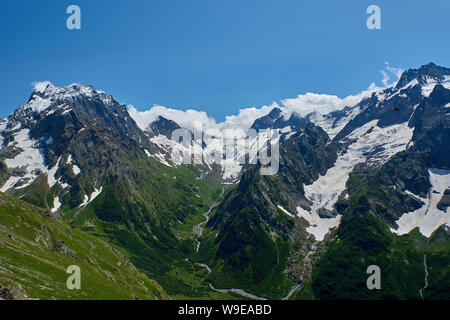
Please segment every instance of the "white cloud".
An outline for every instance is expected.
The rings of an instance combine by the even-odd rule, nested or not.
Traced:
[[[263,106],[260,108],[255,108],[255,107],[240,109],[238,115],[227,116],[225,122],[219,124],[219,127],[222,129],[239,128],[246,129],[250,128],[254,121],[259,118],[268,114],[274,108],[279,106],[275,101],[271,105],[267,106]]]
[[[156,120],[160,116],[174,121],[182,127],[192,129],[195,122],[201,122],[207,127],[214,127],[217,125],[215,119],[207,115],[206,112],[189,109],[185,111],[169,108],[162,106],[156,105],[148,110],[144,111],[138,111],[134,106],[130,105],[128,107],[128,111],[130,115],[136,122],[138,126],[142,129],[146,129],[148,125]]]
[[[365,97],[369,97],[374,92],[381,90],[383,89],[372,83],[367,89],[355,95],[350,95],[344,98],[340,98],[336,95],[322,94],[318,94],[309,92],[305,94],[301,94],[294,98],[286,99],[282,100],[282,108],[287,119],[294,112],[301,116],[305,116],[313,111],[323,115],[333,111],[340,110],[347,106],[353,106],[360,102]]]
[[[385,69],[379,70],[382,75],[382,81],[381,81],[384,86],[384,87],[388,87],[394,85],[398,80],[403,72],[403,69],[395,67],[390,67],[389,62],[385,61],[384,63],[385,65]],[[396,76],[396,80],[392,83],[388,83],[390,82],[392,76]]]
[[[38,92],[43,93],[47,87],[48,85],[52,85],[53,84],[49,81],[40,81],[38,82],[34,82],[31,84],[35,92]]]
[[[374,84],[367,89],[356,95],[351,95],[342,99],[335,95],[308,93],[299,95],[295,98],[281,100],[281,104],[274,102],[270,105],[263,106],[259,108],[255,107],[240,109],[238,115],[227,116],[224,122],[217,123],[215,119],[209,116],[203,111],[199,111],[191,109],[185,111],[173,109],[158,105],[144,111],[139,111],[132,105],[128,105],[128,111],[130,115],[136,122],[139,127],[144,130],[160,116],[174,121],[182,127],[193,130],[194,122],[202,122],[205,129],[213,129],[222,131],[228,129],[240,130],[244,132],[249,129],[255,120],[268,114],[273,108],[278,107],[282,110],[285,117],[287,118],[294,112],[302,116],[305,116],[314,111],[323,114],[342,109],[346,106],[351,106],[355,105],[361,101],[363,97],[370,96],[372,92],[381,89]]]
[[[275,107],[281,108],[286,119],[294,112],[301,116],[305,116],[314,111],[322,114],[326,114],[332,111],[340,110],[347,106],[353,106],[360,102],[364,97],[368,97],[374,92],[383,90],[386,86],[393,85],[389,83],[392,76],[400,77],[403,69],[392,67],[386,62],[385,69],[381,70],[383,77],[382,82],[385,87],[380,87],[373,83],[365,90],[357,94],[341,98],[335,95],[311,93],[301,94],[294,98],[281,99],[280,103],[274,102],[272,104],[263,106],[259,108],[253,107],[240,109],[238,114],[227,116],[224,122],[218,122],[212,117],[208,116],[206,112],[190,109],[185,111],[173,109],[158,105],[144,111],[139,111],[134,107],[130,105],[128,109],[129,114],[136,122],[141,129],[145,129],[148,125],[157,119],[160,115],[177,123],[182,127],[192,129],[195,122],[202,122],[205,129],[216,130],[221,131],[227,129],[241,130],[243,132],[250,128],[254,121],[259,118],[266,115]]]
[[[224,122],[217,123],[215,119],[207,115],[207,112],[190,109],[185,111],[156,105],[146,111],[138,111],[134,106],[130,105],[128,107],[128,111],[130,115],[136,122],[139,127],[144,130],[160,116],[174,121],[182,127],[192,130],[194,127],[194,123],[203,123],[204,129],[208,129],[222,131],[228,129],[232,129],[245,131],[252,125],[255,120],[269,113],[273,108],[278,106],[277,102],[271,105],[258,108],[253,107],[251,108],[240,109],[238,115],[227,116]]]

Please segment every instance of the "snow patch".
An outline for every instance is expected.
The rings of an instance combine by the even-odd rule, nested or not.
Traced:
[[[35,92],[44,93],[46,89],[49,85],[52,86],[51,82],[49,81],[41,81],[39,82],[33,82],[32,85],[34,89]]]
[[[90,197],[89,202],[92,202],[102,191],[102,187],[99,188],[101,189],[96,189],[96,187]]]
[[[38,147],[38,141],[34,140],[29,137],[29,129],[23,129],[14,134],[14,141],[9,143],[23,150],[12,159],[5,159],[5,163],[9,169],[19,168],[26,171],[23,176],[11,176],[5,183],[0,190],[0,191],[5,192],[19,182],[23,183],[16,188],[24,188],[32,183],[37,176],[42,172],[43,173],[47,172],[47,169],[44,164],[44,159]]]
[[[345,127],[350,120],[351,120],[359,113],[360,109],[359,107],[353,107],[350,111],[335,123],[335,118],[320,114],[316,112],[311,114],[309,118],[311,122],[320,127],[326,132],[331,140]]]
[[[55,165],[55,166],[48,170],[47,175],[47,181],[50,189],[52,187],[57,183],[59,183],[63,189],[68,187],[70,186],[66,183],[61,182],[60,178],[56,179],[55,176],[56,173],[59,168],[59,164],[61,159],[61,155],[58,159],[56,164]]]
[[[426,78],[426,82],[423,86],[422,84],[422,95],[426,97],[430,97],[429,96],[433,90],[436,84],[438,84],[438,80],[437,82],[436,79],[427,76]]]
[[[61,203],[58,196],[57,195],[54,199],[53,204],[54,202],[53,209],[52,207],[51,212],[56,212],[61,207]]]
[[[321,218],[318,213],[314,208],[310,213],[302,208],[301,207],[297,207],[298,216],[304,218],[310,225],[306,228],[307,233],[313,234],[317,241],[322,241],[327,233],[332,229],[337,227],[340,222],[341,216],[339,215],[333,218]]]
[[[282,133],[287,133],[292,132],[291,126],[287,126],[283,128],[279,131]]]
[[[26,107],[31,109],[36,112],[40,112],[43,111],[49,107],[52,103],[53,102],[49,99],[44,99],[39,96],[35,95],[34,95],[32,99],[26,104]]]
[[[74,164],[73,166],[72,164],[72,170],[75,175],[78,175],[81,171],[81,170],[78,166]]]
[[[383,128],[377,126],[378,120],[373,120],[354,130],[348,137],[350,139],[356,139],[356,142],[352,143],[342,155],[339,155],[333,167],[328,169],[325,175],[321,176],[310,185],[305,185],[304,188],[306,197],[313,202],[311,211],[305,219],[309,222],[310,220],[317,224],[318,231],[314,231],[323,238],[326,228],[330,228],[335,227],[340,220],[339,216],[332,218],[321,218],[318,214],[318,210],[324,208],[331,211],[339,196],[345,189],[348,178],[355,165],[367,161],[368,164],[381,163],[385,162],[398,152],[405,150],[408,143],[412,139],[413,129],[407,127],[407,122]]]
[[[89,196],[85,194],[84,197],[83,202],[78,206],[81,207],[82,207],[88,204],[89,200]]]
[[[403,214],[397,221],[398,229],[396,230],[392,228],[390,230],[394,233],[401,235],[409,233],[413,229],[418,227],[420,232],[426,237],[430,237],[435,230],[442,225],[450,226],[450,213],[448,207],[446,211],[444,212],[438,209],[437,205],[442,197],[445,190],[450,187],[450,170],[431,168],[428,170],[430,177],[430,182],[432,186],[428,193],[427,199],[422,199],[426,203],[422,207],[412,212]]]
[[[292,214],[281,206],[281,205],[276,206],[285,213],[290,216],[295,218],[296,216]]]
[[[205,148],[202,147],[202,141],[193,141],[188,145],[172,140],[163,135],[155,136],[149,139],[153,143],[159,146],[166,154],[156,152],[150,155],[167,166],[172,166],[165,158],[170,154],[170,158],[174,165],[182,165],[183,155],[187,154],[194,156],[193,164],[202,164],[206,166],[211,170],[211,165],[217,163],[221,168],[221,175],[223,179],[228,180],[236,179],[240,174],[245,163],[256,163],[256,159],[258,152],[267,148],[268,140],[272,145],[276,143],[279,138],[278,129],[273,130],[265,130],[260,132],[255,136],[248,137],[243,133],[237,130],[231,134],[227,132],[226,134],[236,139],[229,143],[230,148],[224,149],[225,140],[221,131],[214,131],[214,135],[209,131],[204,138]],[[248,153],[250,159],[245,159]],[[227,153],[224,160],[224,152]]]
[[[55,175],[59,167],[60,157],[59,157],[57,161],[57,162],[54,167],[53,167],[48,171],[47,178],[48,184],[50,189],[58,180],[55,177]]]
[[[103,187],[102,186],[98,189],[95,188],[93,192],[92,192],[90,196],[84,195],[84,199],[82,203],[78,206],[81,207],[85,206],[87,205],[95,199],[102,191]]]
[[[443,86],[448,89],[450,89],[450,76],[445,76],[443,81],[438,81],[434,78],[428,76],[427,75],[426,80],[424,85],[422,85],[422,95],[426,97],[430,97],[429,96],[437,84],[441,84]]]
[[[446,89],[450,89],[450,75],[446,75],[444,78],[444,80],[442,84]]]
[[[324,208],[332,210],[333,206],[337,200],[339,195],[343,192],[350,173],[356,164],[367,161],[368,164],[383,163],[389,160],[392,156],[401,151],[405,150],[408,143],[412,139],[413,129],[408,127],[407,122],[382,128],[377,126],[378,120],[373,120],[354,130],[348,137],[350,139],[358,139],[354,143],[350,145],[344,154],[338,156],[334,166],[328,170],[324,176],[320,176],[313,184],[305,186],[305,193],[306,197],[313,201],[315,209]]]

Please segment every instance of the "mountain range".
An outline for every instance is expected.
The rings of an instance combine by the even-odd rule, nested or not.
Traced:
[[[74,84],[59,88],[48,82],[39,82],[26,103],[0,122],[0,298],[83,299],[131,298],[274,299],[448,299],[450,292],[450,240],[450,69],[430,63],[417,69],[409,69],[391,86],[371,89],[347,99],[324,95],[319,97],[326,107],[308,110],[295,108],[295,100],[254,110],[245,122],[234,115],[227,123],[218,124],[209,119],[200,125],[192,122],[188,111],[182,116],[156,108],[146,113],[120,104],[111,96],[88,85]],[[84,279],[94,279],[89,288],[71,291],[64,288],[67,265],[80,265]],[[277,172],[268,175],[261,173],[266,164],[257,160],[262,153],[279,154]],[[381,268],[381,290],[369,290],[366,284],[370,264]],[[233,151],[228,153],[226,135],[234,133]],[[175,161],[180,154],[193,155],[189,164]],[[181,130],[187,134],[182,140],[172,138]],[[108,290],[114,282],[116,290]]]

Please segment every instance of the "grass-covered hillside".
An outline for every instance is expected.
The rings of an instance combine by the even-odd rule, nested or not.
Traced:
[[[77,229],[73,229],[62,221],[49,216],[46,211],[0,192],[0,292],[3,298],[21,299],[25,298],[38,299],[164,299],[169,298],[159,285],[134,267],[125,254],[98,238],[87,234]],[[81,273],[81,290],[68,290],[66,283],[67,279],[70,275],[65,272],[69,265],[76,265],[80,267]]]

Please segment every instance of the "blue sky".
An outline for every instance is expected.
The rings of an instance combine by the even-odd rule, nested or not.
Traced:
[[[32,91],[31,82],[48,80],[61,87],[75,82],[92,85],[112,95],[121,103],[133,105],[142,110],[156,104],[179,109],[193,108],[203,110],[220,121],[227,115],[236,114],[240,108],[265,105],[306,92],[335,94],[341,97],[362,91],[372,82],[380,83],[385,60],[392,66],[405,69],[418,66],[432,61],[439,65],[450,67],[449,19],[450,1],[360,1],[244,0],[130,0],[126,1],[108,0],[0,1],[0,116],[5,116],[19,106],[25,103]],[[382,30],[367,30],[366,25],[366,9],[371,3],[381,7]],[[81,7],[82,30],[68,30],[66,26],[66,9],[72,3]]]

